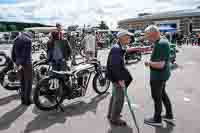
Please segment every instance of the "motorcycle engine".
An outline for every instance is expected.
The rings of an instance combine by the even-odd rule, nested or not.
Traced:
[[[47,72],[47,68],[43,66],[40,68],[40,73],[41,75],[45,75]]]
[[[80,71],[77,75],[78,79],[77,77],[78,85],[80,87],[86,87],[88,78],[89,78],[89,74],[91,74],[87,71]]]
[[[72,77],[71,82],[72,80],[72,84],[73,96],[76,97],[84,96],[86,93],[87,82],[90,74],[89,71],[81,71],[77,73],[75,77]]]

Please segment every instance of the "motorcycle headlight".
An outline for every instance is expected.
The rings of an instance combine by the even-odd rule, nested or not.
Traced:
[[[16,81],[17,79],[17,72],[15,72],[11,71],[7,73],[8,77],[8,80],[12,82]]]
[[[45,67],[41,67],[40,69],[40,73],[43,75],[45,75],[46,71],[47,73],[47,68]]]

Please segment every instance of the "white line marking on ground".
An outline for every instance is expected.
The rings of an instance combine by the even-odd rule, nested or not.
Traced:
[[[138,109],[141,107],[137,104],[131,104],[132,107]],[[127,101],[126,103],[125,101],[125,105],[128,105]]]
[[[190,102],[192,100],[186,97],[184,97],[184,101],[186,102]]]

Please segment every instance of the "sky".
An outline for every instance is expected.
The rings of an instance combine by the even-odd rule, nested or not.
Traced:
[[[200,0],[0,0],[0,21],[7,21],[30,22],[35,22],[45,24],[55,25],[56,22],[60,22],[64,26],[74,25],[77,24],[83,26],[84,24],[94,26],[98,24],[102,19],[106,22],[109,27],[114,28],[117,26],[117,22],[124,19],[129,18],[137,17],[137,13],[155,13],[167,11],[171,11],[185,9],[194,9],[198,6],[200,6]]]

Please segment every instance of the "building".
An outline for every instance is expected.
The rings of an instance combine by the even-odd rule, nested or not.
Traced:
[[[172,27],[176,29],[176,31],[180,31],[185,34],[189,34],[192,31],[200,31],[200,8],[196,8],[198,9],[183,10],[166,12],[158,13],[153,14],[145,13],[138,15],[138,17],[129,19],[122,20],[118,22],[118,24],[119,28],[128,29],[140,30],[144,30],[145,28],[146,27],[151,24],[155,24],[159,26],[162,25],[166,25]]]

